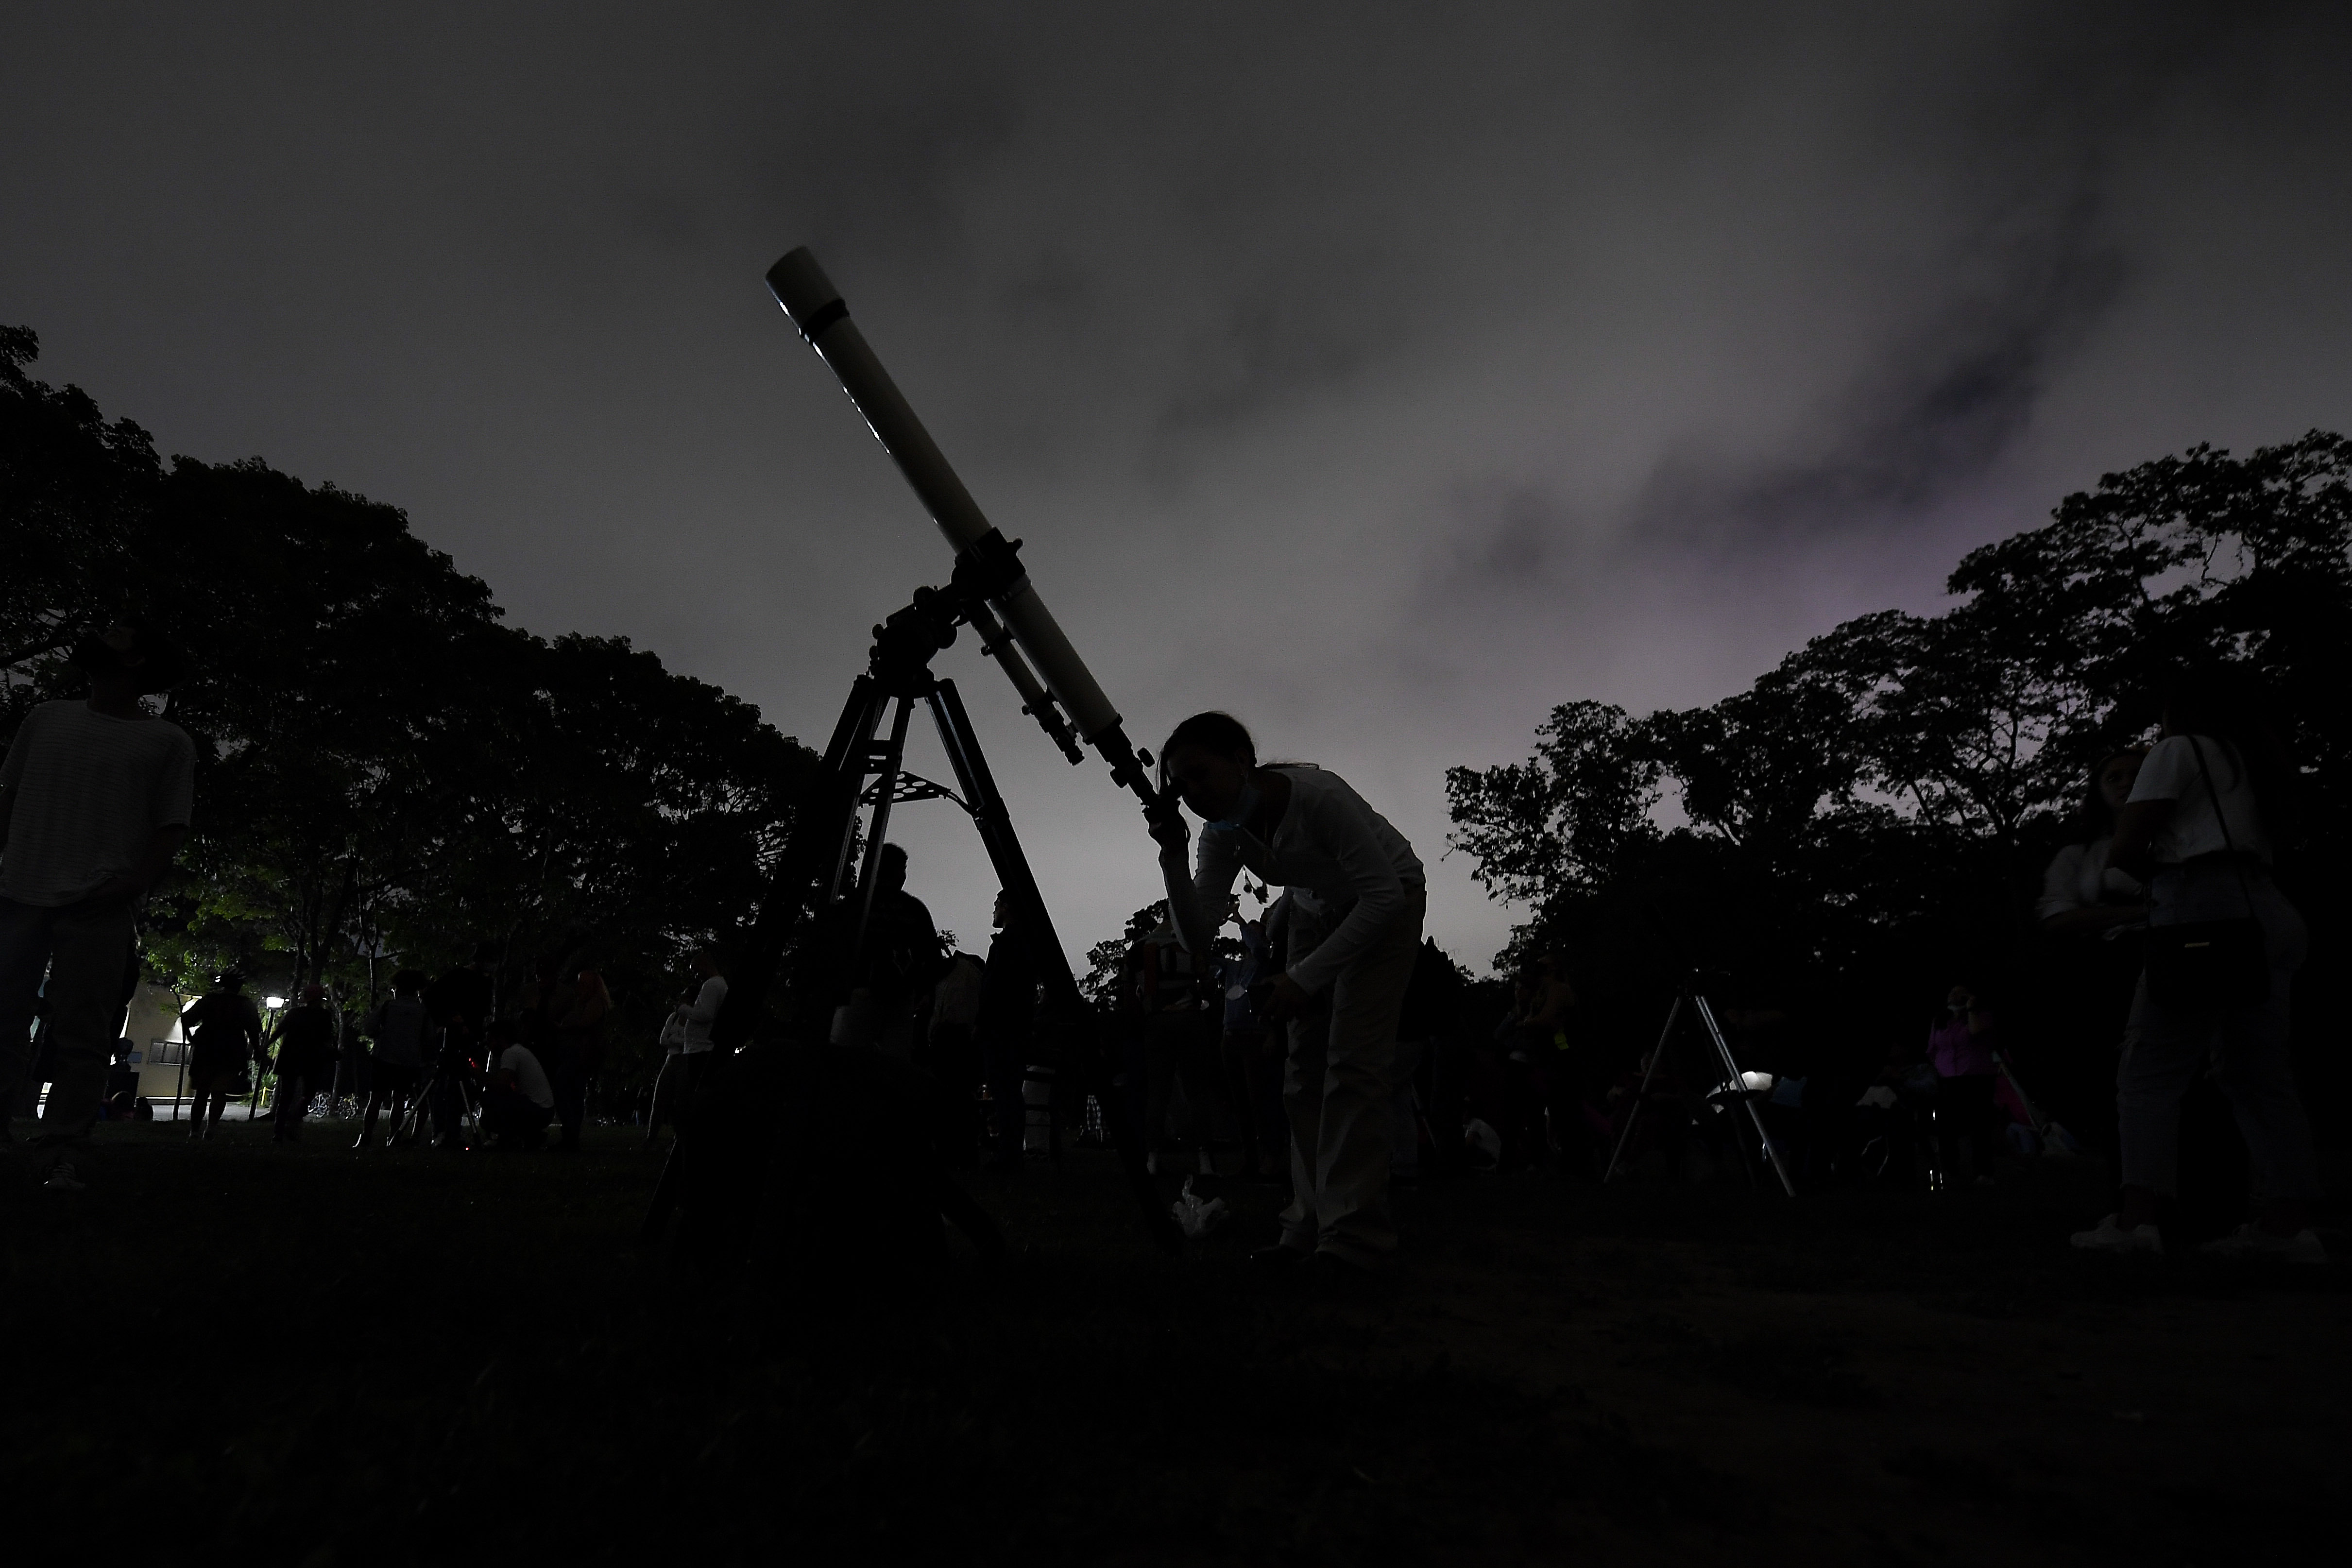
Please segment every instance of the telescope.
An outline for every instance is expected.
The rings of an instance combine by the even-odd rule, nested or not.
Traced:
[[[1150,1235],[1171,1251],[1183,1238],[1146,1170],[1142,1140],[1125,1097],[1113,1092],[1097,1017],[1080,991],[954,682],[933,674],[929,661],[967,625],[1012,682],[1024,708],[1074,765],[1090,745],[1155,823],[1175,813],[1172,798],[1153,789],[1150,758],[1128,739],[1119,716],[1041,597],[1020,559],[1021,545],[992,526],[852,320],[846,303],[806,248],[795,248],[768,270],[766,283],[800,333],[824,360],[950,546],[955,560],[948,585],[918,587],[909,603],[876,626],[865,672],[856,678],[817,773],[795,802],[792,826],[729,975],[730,988],[711,1036],[729,1059],[688,1106],[645,1226],[647,1240],[658,1240],[677,1208],[706,1258],[740,1252],[767,1180],[766,1132],[744,1108],[773,1100],[796,1076],[778,1066],[781,1051],[863,1048],[833,1035],[834,1004],[861,962],[892,805],[945,795],[972,817],[1003,890],[1012,933],[1044,981],[1043,1028],[1064,1079],[1094,1095]],[[954,791],[902,772],[906,735],[916,706],[929,709],[958,781]],[[752,1044],[771,987],[790,956],[792,1021],[782,1040]],[[965,1224],[990,1224],[959,1190],[948,1197]]]
[[[866,341],[844,299],[805,247],[785,254],[766,274],[766,283],[800,333],[828,365],[885,451],[895,462],[959,560],[1009,561],[1020,544],[1006,540],[989,521]],[[1076,763],[1081,757],[1069,731],[1101,753],[1118,783],[1134,790],[1151,812],[1161,809],[1142,758],[1123,732],[1122,721],[1018,563],[1011,565],[970,622],[1013,683],[1024,708]]]

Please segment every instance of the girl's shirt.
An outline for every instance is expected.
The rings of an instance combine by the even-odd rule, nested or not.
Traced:
[[[2063,846],[2045,870],[2042,893],[2035,907],[2037,918],[2043,921],[2074,910],[2138,903],[2146,895],[2142,885],[2127,874],[2106,865],[2112,840],[2103,839],[2092,844]]]
[[[2133,803],[2167,799],[2176,803],[2171,816],[2153,837],[2152,853],[2158,864],[2174,865],[2233,847],[2270,864],[2273,852],[2249,773],[2238,748],[2211,737],[2178,735],[2160,740],[2143,763],[2128,799]],[[2200,773],[2198,752],[2201,749],[2204,769]],[[2221,814],[2226,814],[2228,830],[2225,837]]]
[[[1171,865],[1167,877],[1171,903],[1188,907],[1192,917],[1181,928],[1198,935],[1210,912],[1223,910],[1240,871],[1245,868],[1266,883],[1307,890],[1337,925],[1312,952],[1290,963],[1289,977],[1309,994],[1321,991],[1403,910],[1409,896],[1425,890],[1424,869],[1404,837],[1337,775],[1311,766],[1277,768],[1291,783],[1291,799],[1268,844],[1243,829],[1205,826],[1197,843],[1195,871],[1188,888]]]

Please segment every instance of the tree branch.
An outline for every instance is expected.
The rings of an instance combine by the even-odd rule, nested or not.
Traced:
[[[79,635],[79,626],[66,626],[58,629],[60,634],[47,640],[27,645],[0,656],[0,668],[14,668],[31,659],[70,646]]]

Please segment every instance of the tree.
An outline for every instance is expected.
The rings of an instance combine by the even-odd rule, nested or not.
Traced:
[[[1883,998],[1981,965],[2014,946],[2028,924],[2029,889],[2099,756],[2151,732],[2162,672],[2184,664],[2232,664],[2260,680],[2306,771],[2301,838],[2287,859],[2322,887],[2348,858],[2336,803],[2347,792],[2345,702],[2352,638],[2352,441],[2315,432],[2241,459],[2206,446],[2114,475],[2061,502],[2050,523],[1969,552],[1948,581],[1958,604],[1934,617],[1887,611],[1850,621],[1798,650],[1746,690],[1705,709],[1634,717],[1590,700],[1555,708],[1527,762],[1448,771],[1451,844],[1470,853],[1482,883],[1530,910],[1502,962],[1543,945],[1579,952],[1596,988],[1657,985],[1670,966],[1696,960],[1732,973],[1733,984]],[[1664,826],[1660,805],[1671,788],[1686,821]]]
[[[1454,767],[1445,775],[1450,811],[1458,829],[1451,842],[1473,855],[1480,885],[1512,900],[1542,904],[1570,892],[1589,891],[1607,882],[1629,845],[1654,834],[1651,815],[1658,802],[1659,760],[1635,740],[1635,726],[1622,708],[1587,700],[1561,704],[1538,726],[1536,752],[1526,763],[1483,769]]]
[[[261,462],[157,461],[147,436],[126,420],[109,424],[79,389],[54,390],[26,374],[38,345],[28,331],[0,331],[0,529],[16,571],[0,586],[0,641],[7,654],[0,720],[9,730],[30,703],[80,689],[62,657],[79,633],[119,615],[138,614],[190,650],[196,668],[165,710],[198,742],[197,812],[182,872],[151,911],[147,962],[184,989],[222,966],[275,969],[284,983],[324,980],[340,998],[374,995],[384,962],[438,969],[492,941],[520,967],[533,954],[603,963],[623,1010],[648,1042],[687,947],[724,938],[752,907],[815,758],[742,703],[616,638],[538,638],[507,626],[488,588],[413,535],[404,512],[330,485],[310,486]]]
[[[1129,974],[1129,957],[1136,944],[1168,921],[1170,905],[1164,898],[1134,912],[1129,918],[1119,937],[1094,943],[1087,952],[1087,973],[1080,979],[1080,989],[1094,1006],[1106,1013],[1118,1011],[1127,1000],[1124,989]]]
[[[74,386],[58,392],[26,374],[38,353],[37,336],[26,327],[0,327],[0,531],[6,543],[7,572],[0,574],[0,668],[10,670],[68,647],[139,570],[139,545],[152,541],[149,498],[162,472],[149,434],[126,419],[106,423],[93,400]]]

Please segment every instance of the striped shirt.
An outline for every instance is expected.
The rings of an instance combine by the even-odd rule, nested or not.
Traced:
[[[0,861],[0,897],[28,905],[54,907],[79,902],[115,875],[129,873],[140,863],[156,829],[190,822],[194,754],[192,740],[179,726],[156,718],[124,719],[97,712],[83,700],[40,703],[24,718],[0,767],[0,787],[15,792]]]

